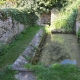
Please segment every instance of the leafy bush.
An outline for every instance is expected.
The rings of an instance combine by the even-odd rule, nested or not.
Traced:
[[[38,17],[35,13],[34,11],[30,11],[30,13],[28,10],[24,9],[13,9],[9,8],[11,9],[5,9],[1,11],[2,15],[3,15],[2,20],[4,17],[4,20],[7,19],[8,15],[9,16],[13,17],[11,18],[14,19],[21,23],[25,25],[33,26],[36,22],[36,21],[38,18]]]
[[[63,28],[64,29],[67,31],[72,31],[70,32],[74,31],[75,24],[77,15],[77,8],[80,2],[79,0],[74,1],[72,4],[70,4],[61,10],[58,17],[57,17],[53,23],[53,24],[56,28],[57,29]]]
[[[9,2],[12,2],[12,4],[15,4],[15,5],[17,8],[21,8],[21,7],[26,8],[30,10],[30,9],[33,9],[34,11],[37,11],[38,13],[41,13],[41,12],[49,12],[53,7],[58,7],[59,9],[67,5],[68,3],[72,3],[74,0],[8,0],[8,1],[5,1],[5,3],[7,3],[7,4],[4,4],[7,5]],[[4,2],[3,0],[1,0],[0,2],[2,1],[2,2]],[[8,2],[8,3],[7,2]],[[11,7],[12,7],[12,6]],[[14,7],[14,6],[13,7]]]
[[[77,33],[76,33],[78,41],[79,41],[79,45],[80,43],[80,28]]]
[[[0,1],[0,6],[6,3],[5,2],[5,1]]]

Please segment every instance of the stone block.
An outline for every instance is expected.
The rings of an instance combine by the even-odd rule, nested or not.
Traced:
[[[5,43],[12,42],[9,40],[13,40],[11,39],[16,35],[20,33],[24,30],[24,25],[15,20],[14,20],[10,17],[9,17],[3,21],[4,20],[0,19],[0,41],[3,41]]]
[[[27,57],[29,57],[33,58],[35,56],[37,49],[40,44],[43,37],[44,32],[43,29],[40,29],[39,31],[35,36],[31,42],[27,48],[26,46],[26,49],[24,51],[14,63],[13,62],[12,69],[20,71],[30,71],[24,67],[28,62],[29,64],[29,60],[27,60]]]

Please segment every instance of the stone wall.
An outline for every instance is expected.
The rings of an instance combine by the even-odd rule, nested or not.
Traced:
[[[2,19],[4,18],[1,14],[0,17],[0,43],[7,43],[11,42],[11,40],[14,36],[18,34],[22,31],[24,30],[24,25],[20,23],[19,22],[14,20],[10,17],[6,18],[8,19]]]
[[[54,7],[51,11],[51,27],[52,25],[55,30],[55,26],[53,24],[55,23],[53,23],[58,15],[59,13],[60,12],[56,9]]]
[[[44,26],[48,24],[48,26],[51,21],[51,13],[50,12],[48,13],[44,13],[40,14],[40,16],[38,20],[37,19],[37,24],[40,25]]]
[[[76,20],[76,34],[80,29],[80,7],[79,5],[78,12]]]

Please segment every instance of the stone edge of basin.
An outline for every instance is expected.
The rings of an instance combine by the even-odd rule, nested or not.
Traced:
[[[52,32],[50,33],[55,34],[60,34],[58,33],[65,34],[73,34],[73,31],[67,31],[64,29],[54,29],[50,31]]]
[[[26,48],[24,51],[12,65],[12,70],[23,71],[30,71],[23,66],[28,63],[30,62],[26,59],[26,57],[30,57],[33,58],[34,57],[36,53],[36,49],[34,48],[38,48],[38,47],[40,44],[43,37],[45,33],[43,29],[42,30],[41,28],[35,36],[30,43]]]

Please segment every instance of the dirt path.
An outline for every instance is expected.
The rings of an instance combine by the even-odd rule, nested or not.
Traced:
[[[46,39],[46,40],[42,49],[41,58],[40,56],[40,61],[39,62],[47,66],[48,66],[55,63],[60,63],[61,61],[62,64],[69,63],[75,64],[79,65],[80,63],[79,61],[80,59],[79,55],[80,53],[79,47],[76,36],[72,34],[49,34]]]

